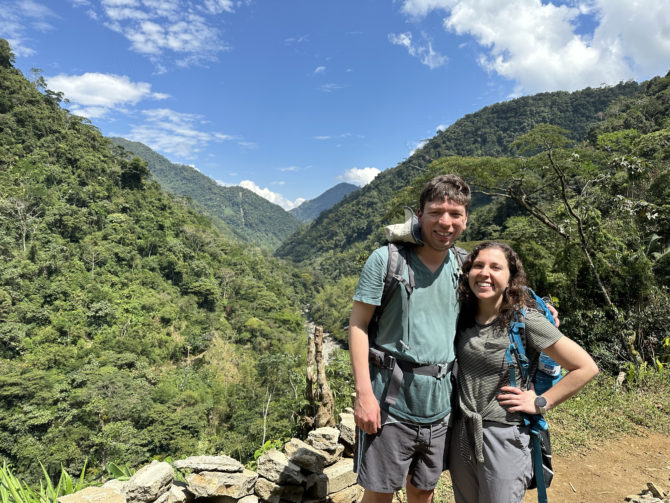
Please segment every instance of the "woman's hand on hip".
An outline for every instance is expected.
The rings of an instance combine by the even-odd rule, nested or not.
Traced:
[[[530,414],[534,414],[538,413],[535,403],[536,393],[532,390],[521,390],[520,388],[509,386],[505,386],[501,388],[501,393],[496,397],[501,406],[505,407],[510,412],[521,412]]]

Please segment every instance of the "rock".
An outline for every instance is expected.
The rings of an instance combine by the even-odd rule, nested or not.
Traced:
[[[303,486],[289,485],[283,485],[281,493],[281,502],[301,503],[303,500],[304,491],[305,491]]]
[[[335,493],[328,496],[328,503],[355,503],[359,501],[362,497],[364,490],[361,486],[357,485],[353,485]]]
[[[309,432],[307,442],[310,445],[318,449],[333,452],[337,447],[340,433],[338,429],[333,427],[321,427]]]
[[[254,495],[249,495],[239,500],[238,503],[258,503],[259,501],[258,497]]]
[[[665,497],[665,493],[660,487],[656,486],[653,482],[648,482],[647,486],[652,495],[657,498],[662,499]]]
[[[190,503],[193,499],[193,495],[189,492],[185,483],[181,482],[173,482],[173,484],[168,492],[168,496],[167,503]]]
[[[111,479],[103,484],[102,486],[103,488],[107,488],[115,490],[120,493],[124,493],[124,489],[127,483],[127,481],[122,481],[118,479]]]
[[[126,496],[111,488],[97,487],[89,487],[72,494],[60,497],[57,500],[58,503],[127,503]]]
[[[153,502],[154,503],[168,503],[169,497],[169,492],[166,492]]]
[[[349,446],[353,447],[355,443],[355,426],[354,415],[349,413],[341,413],[339,416],[339,423],[338,427],[340,432],[340,440]]]
[[[322,473],[316,473],[309,475],[306,481],[306,487],[305,491],[309,496],[318,500],[325,498],[328,494],[328,480],[326,476]]]
[[[257,463],[257,471],[260,476],[279,484],[292,484],[299,485],[304,481],[304,477],[301,472],[299,466],[290,461],[285,454],[273,448],[258,458]]]
[[[150,464],[143,467],[134,474],[127,482],[124,487],[123,491],[126,496],[127,500],[135,502],[153,502],[168,490],[174,478],[174,472],[172,466],[165,462],[154,461]]]
[[[309,496],[319,499],[331,495],[349,487],[356,483],[357,476],[353,471],[353,459],[344,459],[331,466],[324,469],[322,473],[316,473],[309,476],[306,483],[306,491]]]
[[[331,453],[317,449],[306,443],[298,439],[293,438],[289,442],[285,444],[284,448],[289,460],[299,466],[310,472],[315,473],[321,472],[326,466],[330,466],[340,458],[343,451],[343,446],[338,447],[334,453]]]
[[[256,482],[254,490],[256,495],[263,501],[269,503],[279,503],[281,496],[281,486],[271,481],[261,477],[259,477]]]
[[[219,472],[210,472],[206,471],[199,473],[194,473],[187,476],[188,487],[189,491],[197,497],[225,496],[237,499],[253,494],[254,486],[258,478],[258,474],[249,470],[245,470],[242,472],[229,473]]]
[[[299,503],[303,501],[304,488],[299,485],[282,485],[276,484],[259,476],[255,486],[255,493],[263,502],[274,503],[282,502]]]
[[[174,467],[181,470],[184,469],[189,469],[196,472],[209,471],[215,471],[232,473],[237,472],[241,472],[244,470],[244,466],[238,461],[226,455],[220,455],[218,456],[193,456],[183,460],[179,460],[174,463]]]
[[[328,494],[332,494],[355,484],[357,479],[357,474],[353,472],[353,459],[347,458],[349,459],[342,459],[335,464],[324,469],[323,474],[328,478]]]

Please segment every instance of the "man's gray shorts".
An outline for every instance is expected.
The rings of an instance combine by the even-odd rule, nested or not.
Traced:
[[[375,435],[369,435],[357,428],[355,460],[355,470],[358,474],[358,484],[368,490],[383,493],[392,493],[401,489],[405,486],[408,474],[411,474],[411,482],[417,489],[430,491],[434,489],[443,470],[445,452],[448,452],[448,421],[446,418],[436,423],[422,425],[397,421],[385,424]]]

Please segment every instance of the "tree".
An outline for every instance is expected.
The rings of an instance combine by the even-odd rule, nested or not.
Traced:
[[[12,67],[15,61],[15,57],[7,40],[0,38],[0,67],[8,68]]]
[[[10,218],[13,223],[18,229],[22,250],[26,252],[26,244],[28,236],[34,231],[38,224],[41,211],[38,205],[15,197],[11,197],[1,202],[0,210],[3,214],[2,218]]]

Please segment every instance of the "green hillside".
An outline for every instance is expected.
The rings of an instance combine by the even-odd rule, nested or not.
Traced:
[[[443,156],[459,155],[494,156],[510,155],[513,151],[511,144],[519,135],[527,132],[540,123],[550,123],[567,129],[572,140],[584,139],[588,131],[612,102],[634,94],[638,89],[638,83],[631,82],[616,86],[584,90],[572,93],[562,92],[544,93],[496,104],[464,117],[428,141],[426,145],[400,164],[379,174],[374,180],[346,200],[324,212],[309,226],[298,231],[286,240],[276,252],[277,256],[289,258],[297,262],[309,262],[313,266],[326,268],[328,276],[350,274],[360,266],[359,250],[368,250],[382,239],[381,229],[390,219],[389,212],[391,201],[397,191],[407,186],[418,176],[425,172],[431,162]],[[347,257],[337,256],[347,249]]]
[[[114,143],[146,161],[153,176],[164,189],[174,194],[190,198],[201,212],[226,224],[223,231],[245,242],[273,250],[300,225],[300,221],[281,207],[270,202],[247,189],[238,186],[224,187],[190,166],[172,163],[166,158],[141,143],[128,141],[122,138],[110,138]]]
[[[40,461],[52,475],[64,467],[71,473],[79,473],[86,459],[93,477],[111,462],[138,466],[154,457],[223,452],[248,461],[265,438],[283,438],[296,429],[302,399],[292,389],[302,378],[306,335],[300,309],[306,300],[304,276],[257,248],[224,239],[208,220],[178,202],[153,181],[144,161],[117,156],[113,144],[85,119],[71,115],[59,107],[60,95],[44,88],[44,81],[28,82],[14,66],[8,42],[0,40],[0,463],[9,462],[16,472],[34,481],[41,474]]]
[[[338,203],[345,197],[359,188],[358,186],[347,183],[340,183],[324,192],[316,198],[304,202],[299,206],[289,211],[293,215],[303,222],[308,222],[315,219],[322,212]]]

